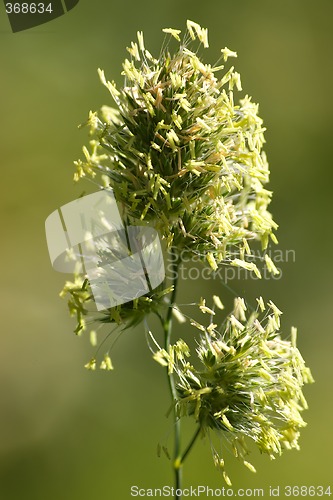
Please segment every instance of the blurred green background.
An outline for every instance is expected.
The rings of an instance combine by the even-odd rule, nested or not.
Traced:
[[[237,282],[233,286],[237,293],[272,298],[284,312],[283,325],[286,332],[295,324],[299,330],[299,346],[317,382],[304,390],[311,409],[304,415],[308,423],[301,436],[301,452],[287,452],[274,462],[254,451],[250,459],[258,471],[255,476],[229,455],[225,457],[234,488],[266,488],[270,485],[328,485],[332,479],[333,415],[332,382],[332,195],[332,30],[333,4],[331,0],[292,0],[212,1],[124,2],[80,0],[78,6],[66,15],[40,27],[12,35],[2,3],[0,24],[1,222],[1,343],[0,384],[1,398],[0,421],[0,499],[7,500],[87,500],[93,498],[130,499],[130,486],[155,487],[172,483],[170,465],[166,458],[156,456],[156,442],[165,442],[172,430],[171,420],[164,417],[169,405],[165,374],[151,359],[142,328],[126,332],[111,353],[116,370],[110,374],[88,372],[82,367],[92,353],[88,338],[76,338],[73,333],[74,323],[68,316],[66,303],[57,297],[65,276],[53,271],[48,256],[44,232],[44,219],[54,210],[92,187],[84,184],[74,185],[72,162],[81,156],[81,146],[87,142],[87,132],[76,127],[86,119],[88,111],[110,103],[109,94],[98,82],[97,67],[104,68],[108,77],[121,84],[121,63],[126,55],[125,47],[135,38],[138,28],[145,32],[146,46],[156,55],[163,40],[162,27],[184,28],[187,17],[209,28],[210,49],[206,53],[207,61],[214,62],[218,57],[219,49],[226,46],[238,52],[237,69],[242,75],[243,88],[258,102],[268,130],[266,148],[271,168],[270,188],[274,190],[273,213],[280,226],[278,233],[281,250],[295,249],[296,261],[282,264],[282,280]],[[213,487],[223,486],[222,478],[213,467],[208,443],[199,442],[185,465],[185,486],[203,484]],[[182,283],[179,298],[186,303],[217,291],[227,301],[230,293],[221,283],[187,282]]]

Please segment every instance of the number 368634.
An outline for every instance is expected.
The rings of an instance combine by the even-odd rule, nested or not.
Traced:
[[[52,3],[45,4],[41,2],[39,3],[12,3],[8,2],[6,5],[6,14],[40,14],[47,13],[51,14],[53,11],[52,7]]]

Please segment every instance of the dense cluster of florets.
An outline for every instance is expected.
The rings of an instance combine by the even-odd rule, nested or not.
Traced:
[[[213,321],[207,327],[195,321],[190,321],[201,333],[197,349],[200,366],[196,367],[191,364],[191,354],[188,345],[182,340],[171,346],[168,352],[162,349],[155,354],[155,359],[175,373],[179,398],[176,403],[179,416],[193,415],[205,435],[212,428],[224,434],[231,444],[235,456],[244,461],[249,468],[253,468],[245,459],[247,452],[245,438],[249,438],[255,442],[261,452],[267,453],[272,459],[284,449],[298,448],[299,429],[306,425],[300,412],[308,407],[302,391],[303,384],[313,382],[311,374],[296,346],[296,328],[292,329],[291,340],[283,340],[279,333],[281,311],[271,302],[267,303],[268,310],[261,321],[259,312],[255,311],[247,317],[244,299],[236,298],[234,309],[219,329]],[[215,311],[210,309],[203,300],[200,305],[201,311],[211,316],[212,321],[215,319]],[[214,451],[215,464],[224,469],[224,462]],[[263,316],[266,307],[261,297],[257,302]],[[215,298],[216,305],[222,304],[219,299]]]
[[[142,33],[138,32],[138,43],[132,43],[128,50],[132,57],[123,63],[124,87],[118,89],[114,83],[107,81],[104,72],[99,70],[100,79],[110,92],[116,105],[116,110],[105,105],[99,113],[90,113],[89,123],[93,137],[91,153],[84,147],[85,161],[77,161],[76,180],[87,174],[94,176],[101,173],[104,184],[112,187],[118,202],[122,205],[124,218],[154,224],[169,245],[199,255],[215,269],[220,261],[231,262],[236,251],[243,257],[249,251],[247,241],[259,237],[265,249],[270,236],[275,240],[272,230],[277,227],[267,209],[271,193],[263,187],[269,178],[268,164],[262,148],[264,141],[264,129],[262,120],[258,115],[258,106],[247,96],[234,103],[234,90],[241,91],[240,75],[231,67],[226,71],[224,64],[214,67],[203,63],[197,53],[189,49],[197,38],[203,47],[208,47],[207,30],[188,20],[188,30],[183,42],[179,36],[180,30],[164,30],[179,41],[179,49],[171,56],[167,47],[156,60],[145,47]],[[225,47],[222,51],[223,62],[238,55]]]

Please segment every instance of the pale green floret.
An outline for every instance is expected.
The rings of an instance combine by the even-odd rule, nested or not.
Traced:
[[[268,271],[270,271],[273,275],[277,275],[281,273],[280,272],[276,267],[274,263],[271,258],[270,258],[268,254],[265,254],[265,260]]]
[[[179,34],[181,33],[181,30],[178,30],[170,28],[165,28],[161,30],[165,33],[168,33],[172,35],[177,41],[181,41],[180,40]]]
[[[248,316],[244,300],[237,297],[233,312],[228,317],[222,330],[217,330],[215,325],[205,326],[192,320],[191,324],[201,331],[197,353],[202,366],[198,368],[192,367],[189,346],[183,341],[179,341],[172,357],[165,351],[160,351],[154,358],[162,364],[166,363],[173,365],[172,369],[176,376],[178,395],[176,406],[179,417],[192,415],[202,428],[203,433],[207,433],[211,428],[223,433],[231,444],[235,456],[243,461],[245,466],[254,472],[254,467],[243,459],[247,454],[244,438],[252,439],[261,451],[273,458],[285,449],[299,448],[298,441],[300,429],[306,425],[300,413],[308,407],[302,391],[303,384],[313,382],[312,376],[296,346],[296,332],[293,327],[291,341],[282,340],[279,331],[279,318],[281,311],[270,301],[267,305],[271,312],[260,319],[258,311]],[[216,463],[221,469],[221,461],[217,460],[218,454],[214,449]],[[263,301],[260,297],[258,309],[264,309]]]
[[[106,354],[100,365],[100,369],[104,370],[109,371],[113,370],[113,367],[112,362],[110,356]]]
[[[233,51],[232,51],[226,47],[223,49],[221,49],[221,52],[223,56],[224,61],[228,61],[226,60],[230,57],[237,57],[237,53]]]
[[[90,344],[94,347],[98,346],[97,345],[97,334],[95,330],[91,330],[89,335],[90,337]]]
[[[216,306],[217,307],[221,310],[225,309],[224,308],[224,306],[219,296],[215,295],[214,294],[213,299],[214,303]]]
[[[96,370],[96,360],[97,359],[93,358],[86,364],[85,363],[85,368],[89,370],[94,371]]]

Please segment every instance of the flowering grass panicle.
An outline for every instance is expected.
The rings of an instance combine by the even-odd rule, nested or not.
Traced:
[[[156,288],[149,286],[149,293],[107,309],[96,311],[88,276],[76,277],[73,283],[67,282],[60,295],[69,297],[69,311],[77,320],[76,334],[80,335],[88,325],[94,325],[89,338],[94,348],[98,344],[97,333],[104,324],[113,323],[122,330],[142,322],[152,312],[159,318],[164,336],[164,349],[160,348],[152,333],[148,332],[157,349],[153,358],[166,368],[173,411],[174,446],[172,464],[175,476],[175,500],[180,500],[182,465],[198,436],[205,436],[214,431],[229,444],[234,455],[251,471],[256,471],[247,459],[247,441],[252,440],[260,451],[273,458],[286,449],[298,448],[299,430],[306,425],[301,412],[308,407],[303,394],[303,385],[314,381],[296,345],[296,329],[292,329],[290,340],[283,340],[280,333],[280,311],[271,301],[266,304],[260,297],[256,311],[249,313],[244,299],[236,298],[232,312],[218,327],[215,309],[224,310],[220,297],[215,296],[213,309],[202,298],[198,304],[201,312],[210,318],[208,326],[190,318],[190,324],[198,331],[197,348],[194,354],[184,340],[171,341],[174,315],[182,323],[187,321],[175,302],[180,266],[194,258],[215,272],[222,263],[239,267],[261,276],[253,258],[252,240],[260,241],[264,251],[270,241],[277,242],[274,232],[277,227],[268,209],[272,193],[264,187],[269,180],[269,168],[263,148],[265,130],[256,105],[247,94],[238,100],[235,93],[242,91],[240,75],[228,62],[238,54],[225,47],[215,65],[204,63],[199,52],[208,47],[208,31],[195,23],[187,20],[187,31],[182,39],[180,30],[165,28],[166,40],[157,59],[146,49],[142,32],[137,32],[137,40],[127,49],[131,57],[123,62],[124,85],[119,88],[107,79],[103,70],[98,70],[101,81],[111,94],[115,108],[105,104],[99,112],[90,112],[88,121],[91,137],[89,148],[83,147],[84,159],[76,162],[75,181],[84,177],[93,178],[102,189],[113,189],[123,226],[150,226],[158,231],[169,259],[165,267],[170,275]],[[112,371],[113,367],[108,350],[99,361],[97,355],[111,333],[101,340],[93,358],[85,365],[87,369]],[[197,422],[197,431],[183,453],[181,443],[181,419],[187,415]],[[221,452],[212,445],[214,463],[220,469],[227,484],[231,484]],[[103,242],[98,254],[101,263],[107,262],[112,244]],[[280,273],[266,252],[262,260],[271,274]],[[131,285],[127,279],[121,281],[124,288]]]

